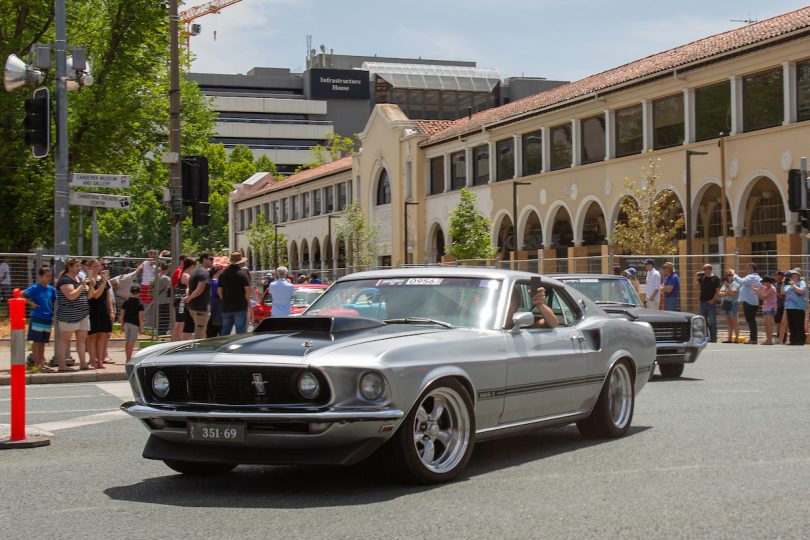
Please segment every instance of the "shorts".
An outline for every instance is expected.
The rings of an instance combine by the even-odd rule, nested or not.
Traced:
[[[68,332],[83,331],[88,332],[90,329],[90,323],[89,316],[85,316],[81,321],[72,323],[58,321],[58,328],[60,332]]]
[[[182,318],[183,324],[183,333],[193,334],[195,330],[195,326],[194,321],[187,309],[182,315],[183,319]]]
[[[777,312],[776,308],[771,310],[763,310],[763,316],[775,316]]]
[[[730,317],[737,316],[739,311],[739,306],[738,302],[734,302],[729,310],[723,309],[721,310],[724,316]]]
[[[27,340],[36,343],[49,343],[51,334],[52,324],[51,320],[33,318],[30,318]]]
[[[134,324],[125,322],[123,325],[124,332],[126,341],[138,341],[139,335],[139,326]]]

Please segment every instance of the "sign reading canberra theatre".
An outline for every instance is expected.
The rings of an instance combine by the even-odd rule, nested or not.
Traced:
[[[369,72],[360,70],[316,69],[309,69],[309,76],[310,98],[317,99],[350,99],[367,100],[369,96]]]

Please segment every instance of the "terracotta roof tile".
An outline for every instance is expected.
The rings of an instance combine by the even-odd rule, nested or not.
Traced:
[[[630,82],[749,46],[810,27],[810,7],[806,7],[773,18],[705,38],[665,51],[638,60],[501,106],[476,113],[472,117],[457,120],[445,129],[432,133],[423,145],[437,142],[479,129],[486,125],[499,122],[597,92],[604,91],[621,84]]]
[[[418,131],[423,134],[430,135],[441,131],[448,128],[457,122],[457,120],[417,120],[416,122]]]
[[[353,156],[347,156],[342,158],[311,169],[304,170],[289,176],[279,181],[272,181],[262,188],[237,200],[242,200],[252,198],[266,193],[275,191],[297,184],[307,181],[327,176],[352,169]]]

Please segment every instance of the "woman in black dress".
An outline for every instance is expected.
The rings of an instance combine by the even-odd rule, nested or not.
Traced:
[[[105,369],[104,361],[106,346],[112,331],[112,324],[114,317],[114,311],[112,305],[112,296],[110,290],[109,276],[107,272],[101,272],[101,265],[99,261],[92,258],[89,262],[89,272],[88,277],[92,283],[88,293],[88,299],[90,323],[90,330],[88,334],[87,347],[89,354],[90,365],[98,369]]]

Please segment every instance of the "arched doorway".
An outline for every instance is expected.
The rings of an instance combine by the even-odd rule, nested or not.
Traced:
[[[310,257],[308,243],[306,239],[301,241],[301,269],[306,270],[310,269]]]
[[[315,237],[312,241],[310,250],[311,256],[311,263],[312,269],[316,271],[320,271],[322,264],[320,248],[319,240]]]
[[[291,241],[290,244],[288,262],[288,266],[289,270],[293,270],[293,269],[297,270],[299,257],[298,256],[298,247],[296,241]]]
[[[744,217],[745,233],[751,240],[751,253],[761,275],[771,275],[776,271],[777,235],[785,232],[785,205],[779,190],[772,180],[766,177],[760,177],[754,183],[745,202],[745,212]]]
[[[335,265],[333,249],[333,244],[330,236],[326,236],[323,242],[324,248],[324,259],[325,265],[328,271],[332,271]]]
[[[568,248],[573,246],[573,230],[571,217],[568,212],[564,207],[560,207],[555,214],[551,229],[551,248],[556,249],[556,255],[558,259],[567,259],[568,255]]]
[[[679,198],[671,189],[663,189],[657,194],[656,198],[657,202],[663,199],[670,201],[665,207],[662,224],[676,224],[677,232],[677,239],[682,240],[686,238],[684,216],[684,210]]]
[[[429,250],[432,256],[432,262],[439,263],[442,261],[442,257],[446,255],[444,234],[440,225],[436,225],[431,236]]]
[[[504,216],[500,224],[498,232],[497,241],[498,255],[502,260],[506,261],[510,260],[510,253],[516,249],[514,224],[509,216]]]
[[[591,202],[587,209],[583,220],[582,231],[582,246],[601,246],[605,241],[607,233],[605,216],[600,205],[596,202]],[[601,255],[601,247],[594,252]]]
[[[694,234],[695,238],[694,247],[696,253],[719,254],[720,236],[732,236],[732,217],[729,198],[726,199],[726,216],[727,228],[724,235],[722,229],[722,194],[720,186],[714,184],[707,187],[700,198],[695,209]]]
[[[532,210],[527,217],[523,236],[523,246],[525,250],[535,251],[542,248],[543,239],[542,234],[542,225],[539,217],[537,213]]]

